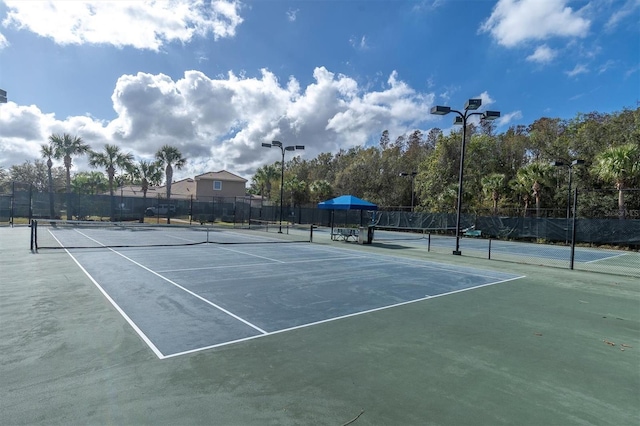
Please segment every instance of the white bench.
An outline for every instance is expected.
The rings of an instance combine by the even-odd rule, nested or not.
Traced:
[[[353,241],[357,241],[359,234],[359,230],[355,228],[337,228],[333,230],[331,237],[332,240],[337,240],[350,241],[351,238]]]

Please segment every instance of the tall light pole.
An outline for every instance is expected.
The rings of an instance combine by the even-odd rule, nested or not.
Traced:
[[[566,166],[569,170],[568,175],[568,185],[567,206],[566,211],[567,229],[567,233],[566,242],[568,242],[569,222],[570,218],[571,206],[571,198],[572,176],[572,170],[574,166],[583,165],[585,164],[585,160],[580,159],[576,159],[571,162],[557,161],[551,162],[550,165],[558,167]]]
[[[414,210],[414,181],[417,174],[416,170],[411,172],[401,172],[400,171],[399,176],[404,177],[409,176],[411,179],[411,212],[415,211]]]
[[[282,155],[281,168],[281,175],[280,198],[280,208],[279,229],[278,233],[282,233],[283,206],[283,198],[284,176],[284,171],[285,151],[303,150],[306,148],[302,145],[297,145],[283,146],[282,142],[278,141],[273,141],[270,143],[262,143],[262,147],[270,148],[275,147],[280,147]]]
[[[461,149],[459,173],[459,180],[457,201],[456,224],[456,247],[452,254],[456,255],[461,255],[460,246],[460,226],[462,202],[463,188],[464,160],[465,155],[466,135],[467,122],[468,118],[474,115],[480,115],[482,120],[494,120],[500,117],[500,111],[471,112],[478,109],[482,103],[481,99],[470,99],[465,103],[464,112],[452,109],[446,106],[436,106],[432,107],[430,113],[436,115],[445,115],[453,112],[459,115],[454,119],[454,124],[463,126]]]

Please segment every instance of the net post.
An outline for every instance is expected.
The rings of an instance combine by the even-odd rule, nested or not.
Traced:
[[[309,242],[313,242],[313,231],[314,227],[312,223],[310,226],[310,233]]]
[[[488,249],[488,259],[491,260],[491,249],[492,239],[490,236],[489,240]]]
[[[33,252],[37,252],[37,220],[33,220],[31,221],[30,238],[30,250]]]
[[[428,242],[427,251],[430,252],[431,240],[431,231],[429,231],[428,236]]]

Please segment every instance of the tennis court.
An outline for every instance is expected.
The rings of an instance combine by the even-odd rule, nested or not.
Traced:
[[[169,228],[95,226],[51,227],[39,231],[48,233],[63,246],[77,247],[67,249],[69,254],[160,359],[287,331],[320,323],[425,300],[430,298],[518,279],[519,275],[446,265],[422,260],[404,259],[386,255],[361,253],[309,243],[287,244],[267,244],[280,241],[271,234],[246,233],[241,230],[216,230],[216,238],[224,244],[205,244],[212,236],[192,228]],[[170,247],[112,247],[128,240],[132,244],[144,244],[178,243]]]
[[[0,377],[0,419],[3,424],[207,424],[244,425],[355,424],[449,425],[636,424],[639,418],[640,290],[637,278],[459,256],[403,244],[379,243],[364,245],[334,241],[320,229],[311,244],[298,237],[289,244],[271,233],[230,229],[204,243],[198,231],[174,231],[188,242],[176,239],[177,246],[149,246],[149,239],[161,234],[163,228],[131,231],[120,227],[106,232],[91,228],[76,229],[95,240],[84,248],[30,251],[28,227],[0,227]],[[139,236],[127,243],[146,247],[104,247],[108,232]],[[69,230],[53,231],[60,239]],[[115,244],[126,241],[121,237],[108,242]]]
[[[460,250],[466,250],[487,253],[517,257],[528,257],[552,260],[562,260],[569,261],[571,250],[570,246],[521,242],[507,241],[492,239],[468,238],[464,237],[460,239]],[[397,232],[386,230],[376,230],[375,239],[379,241],[401,241],[405,244],[423,247],[429,246],[435,249],[450,249],[455,246],[455,237],[440,234]],[[630,257],[637,257],[637,253],[632,253],[615,250],[576,247],[574,261],[580,263],[589,263],[629,256]]]

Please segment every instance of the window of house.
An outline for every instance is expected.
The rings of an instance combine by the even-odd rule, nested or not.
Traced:
[[[219,191],[222,190],[222,181],[214,181],[213,184],[213,188],[215,191]]]

